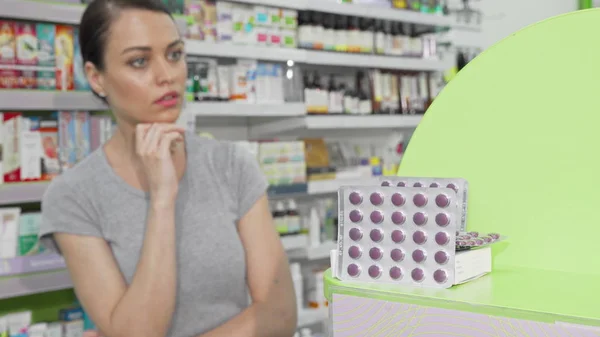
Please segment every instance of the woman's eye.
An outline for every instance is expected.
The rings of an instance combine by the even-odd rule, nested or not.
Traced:
[[[146,62],[147,61],[143,58],[139,58],[134,60],[133,60],[129,62],[130,65],[136,68],[140,68],[144,66],[145,66]]]
[[[170,52],[168,56],[169,60],[173,61],[177,61],[182,58],[183,52],[181,51],[172,51],[174,52]]]

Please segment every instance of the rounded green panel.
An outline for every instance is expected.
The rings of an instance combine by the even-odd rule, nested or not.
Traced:
[[[495,248],[495,264],[564,271],[600,273],[600,262],[596,248],[600,242],[600,40],[600,10],[592,9],[558,16],[528,27],[502,41],[479,56],[459,73],[435,101],[414,133],[398,174],[409,176],[464,177],[470,182],[468,229],[499,233],[508,236],[508,246]]]

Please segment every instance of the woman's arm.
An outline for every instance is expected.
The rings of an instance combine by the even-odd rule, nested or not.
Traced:
[[[175,222],[174,218],[175,206],[162,204],[158,206],[150,206],[145,237],[139,261],[131,284],[127,286],[109,247],[105,240],[100,238],[62,233],[56,233],[54,236],[65,258],[78,297],[104,337],[165,337],[169,328],[175,304],[176,292]]]
[[[218,328],[199,337],[290,337],[294,334],[297,323],[297,310],[295,294],[287,257],[273,223],[266,195],[263,195],[240,220],[238,226],[240,235],[246,254],[248,283],[253,304],[234,318]]]

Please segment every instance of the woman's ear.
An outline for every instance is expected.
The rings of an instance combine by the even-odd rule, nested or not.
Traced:
[[[106,97],[106,93],[104,89],[104,79],[101,73],[94,64],[88,61],[84,66],[84,70],[89,84],[92,90],[101,97]]]

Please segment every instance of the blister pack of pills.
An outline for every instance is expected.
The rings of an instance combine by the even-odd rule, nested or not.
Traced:
[[[442,178],[420,177],[408,177],[386,176],[380,178],[381,185],[384,186],[411,187],[445,188],[449,188],[455,191],[458,198],[457,201],[461,208],[461,219],[458,230],[464,233],[467,229],[467,214],[468,192],[468,184],[467,180],[460,178]]]
[[[460,251],[480,248],[488,246],[506,239],[503,237],[499,234],[495,233],[491,233],[484,235],[477,232],[470,232],[466,233],[457,233],[456,240],[456,251]]]
[[[341,187],[338,192],[339,235],[338,240],[337,275],[344,281],[377,282],[448,288],[454,284],[454,267],[456,235],[461,218],[461,209],[456,201],[457,196],[454,190],[449,188],[388,187],[380,186]]]

